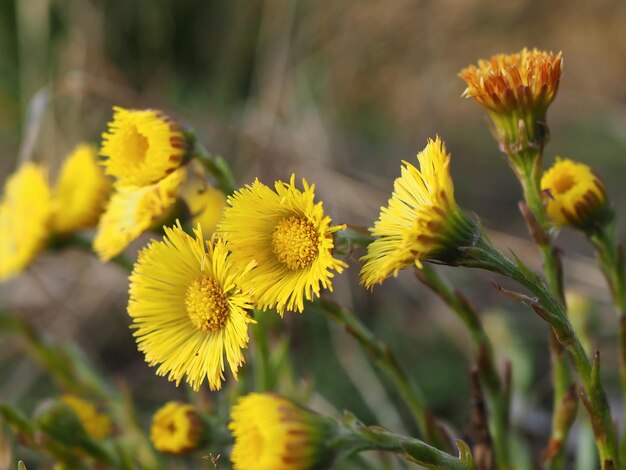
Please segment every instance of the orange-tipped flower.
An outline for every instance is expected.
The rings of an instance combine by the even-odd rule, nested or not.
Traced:
[[[479,60],[477,65],[472,65],[463,69],[459,75],[468,85],[462,96],[474,99],[488,111],[500,135],[508,145],[517,144],[524,138],[538,145],[543,144],[546,136],[546,111],[556,96],[560,81],[562,66],[562,58],[561,53],[556,54],[536,49],[529,50],[525,48],[521,51],[513,54],[497,54],[486,60]],[[520,121],[523,121],[527,135],[519,137]]]

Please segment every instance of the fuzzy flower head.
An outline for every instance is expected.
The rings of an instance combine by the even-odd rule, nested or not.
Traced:
[[[387,207],[383,207],[379,217],[371,231],[372,235],[379,237],[368,246],[368,253],[361,259],[365,263],[361,271],[361,280],[366,287],[372,288],[374,284],[381,283],[392,274],[397,275],[398,271],[411,265],[422,266],[422,259],[452,264],[459,255],[458,247],[470,244],[477,230],[476,224],[464,215],[454,199],[454,189],[449,170],[450,156],[446,151],[444,143],[437,137],[434,141],[430,139],[424,150],[417,155],[419,169],[405,161],[401,171],[401,176],[395,180],[393,193]]]
[[[472,65],[462,70],[459,75],[468,84],[462,96],[474,99],[487,110],[501,136],[507,144],[518,144],[524,138],[539,145],[543,143],[546,136],[546,112],[557,93],[560,81],[562,65],[562,55],[535,49],[529,50],[525,48],[521,51],[513,54],[497,54],[486,60],[479,60],[478,65]],[[527,135],[519,137],[519,120],[524,122]]]
[[[201,417],[193,405],[174,401],[170,401],[157,411],[153,416],[150,434],[151,440],[155,448],[161,452],[171,454],[183,454],[195,450],[198,446],[203,436],[203,426]]]
[[[250,286],[254,293],[258,308],[275,308],[281,315],[286,311],[304,311],[304,298],[311,300],[320,294],[321,287],[332,290],[333,271],[342,272],[346,264],[334,258],[332,252],[334,245],[333,234],[344,226],[331,226],[331,219],[323,212],[322,202],[315,203],[314,185],[310,186],[303,180],[303,190],[296,188],[294,175],[288,183],[277,181],[274,190],[258,181],[241,189],[228,199],[229,204],[217,231],[225,234],[232,251],[234,261],[242,267],[255,260],[257,265],[250,279]]]
[[[111,184],[98,163],[97,150],[94,146],[87,144],[81,144],[69,155],[63,165],[55,187],[53,196],[54,202],[54,213],[52,219],[53,230],[57,233],[64,234],[87,228],[94,227],[103,211],[109,196],[111,188]]]
[[[18,274],[23,271],[45,245],[49,235],[49,222],[52,211],[52,198],[45,170],[39,165],[32,163],[26,163],[15,173],[7,179],[0,205],[0,282]]]
[[[172,228],[165,227],[165,238],[161,241],[153,241],[141,251],[130,279],[130,297],[128,312],[132,319],[139,350],[143,352],[150,366],[158,365],[157,374],[166,376],[177,385],[184,379],[194,390],[198,391],[206,377],[211,390],[218,390],[224,380],[225,357],[235,378],[244,360],[242,351],[248,344],[248,324],[254,321],[247,315],[252,306],[252,298],[242,289],[241,283],[253,265],[239,269],[233,261],[223,241],[216,238],[206,244],[200,229],[195,230],[195,237],[188,236],[179,225]]]
[[[108,123],[108,132],[104,132],[101,153],[106,158],[103,163],[106,169],[106,173],[115,177],[124,185],[143,186],[153,184],[170,174],[183,163],[190,150],[190,146],[180,126],[161,111],[151,109],[143,110],[131,110],[118,107],[114,107],[113,120]]]
[[[234,436],[235,442],[231,455],[234,470],[301,470],[317,468],[328,468],[332,454],[325,446],[332,431],[332,425],[327,419],[308,410],[281,396],[273,394],[252,393],[239,399],[238,403],[232,408],[229,428]]]
[[[155,184],[141,187],[129,186],[117,186],[109,202],[105,212],[99,220],[97,233],[93,245],[95,251],[102,261],[106,261],[120,254],[128,245],[142,234],[165,219],[175,206],[179,189],[185,177],[185,168],[180,168]]]
[[[74,395],[67,394],[61,397],[61,402],[70,408],[79,420],[82,426],[89,436],[97,440],[102,440],[111,434],[112,430],[112,423],[109,416],[98,411],[92,402],[83,399]]]
[[[567,159],[557,158],[555,164],[543,174],[540,187],[546,196],[546,208],[548,215],[554,224],[558,226],[570,225],[581,230],[586,231],[601,227],[610,221],[612,217],[612,211],[606,197],[604,182],[587,165]]]

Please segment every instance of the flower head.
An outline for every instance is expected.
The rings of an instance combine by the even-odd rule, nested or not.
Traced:
[[[209,183],[206,173],[203,167],[195,160],[188,163],[188,171],[189,175],[185,184],[181,190],[181,197],[186,204],[192,218],[193,226],[200,224],[203,233],[208,239],[216,230],[218,225],[222,218],[226,204],[226,195],[219,189]]]
[[[258,306],[263,309],[274,308],[282,315],[286,310],[303,312],[305,298],[310,300],[319,295],[321,287],[332,290],[331,279],[334,275],[333,271],[341,272],[346,264],[331,255],[334,247],[333,234],[343,226],[331,226],[331,220],[324,212],[321,202],[315,203],[314,187],[303,180],[303,191],[296,188],[294,175],[288,184],[277,180],[274,190],[257,181],[241,189],[228,199],[229,205],[217,230],[226,234],[235,262],[243,266],[254,260],[257,264],[249,284],[254,293]]]
[[[194,390],[198,390],[206,377],[212,390],[219,389],[224,378],[224,356],[235,378],[239,367],[244,361],[242,350],[248,343],[248,324],[254,321],[247,315],[252,306],[251,297],[239,286],[242,280],[252,266],[239,270],[233,262],[224,242],[216,238],[205,246],[201,230],[197,228],[194,238],[186,234],[179,225],[172,228],[165,228],[166,237],[161,241],[153,241],[141,251],[130,279],[130,297],[128,312],[132,318],[139,349],[145,354],[145,359],[151,366],[158,365],[157,375],[166,375],[178,385],[184,378]]]
[[[36,164],[26,162],[18,171],[8,178],[0,205],[0,281],[18,274],[27,266],[44,246],[49,234],[49,221],[52,211],[51,193],[47,180],[47,175],[43,168]]]
[[[94,146],[87,144],[81,144],[75,148],[65,161],[62,168],[54,190],[54,212],[52,220],[53,229],[57,233],[70,233],[77,230],[92,227],[96,225],[109,197],[111,186],[110,182],[104,174],[97,160],[97,150]]]
[[[112,428],[112,423],[110,417],[99,412],[96,408],[93,403],[73,395],[68,394],[61,397],[61,401],[72,410],[85,430],[92,438],[100,440],[105,438],[111,434]]]
[[[370,289],[374,284],[381,283],[392,274],[396,276],[399,270],[414,264],[418,267],[422,266],[421,260],[430,260],[452,263],[459,254],[457,248],[471,243],[476,231],[476,224],[464,215],[454,199],[454,187],[449,171],[450,158],[442,141],[437,137],[434,141],[430,139],[424,150],[417,155],[420,169],[405,161],[401,171],[401,176],[395,180],[393,193],[387,207],[383,207],[371,233],[379,237],[368,246],[368,252],[362,259],[365,263],[361,271],[362,283]]]
[[[543,174],[540,187],[546,196],[546,208],[548,215],[554,224],[558,226],[571,225],[582,230],[590,230],[605,224],[611,219],[611,211],[606,197],[604,183],[587,165],[567,159],[557,158],[555,164]]]
[[[189,452],[197,448],[203,436],[203,426],[201,417],[193,405],[170,401],[158,410],[153,417],[150,434],[151,440],[155,448],[160,452],[172,454],[181,454]]]
[[[115,106],[113,119],[108,125],[108,132],[104,132],[101,151],[101,155],[108,158],[103,163],[106,168],[106,173],[114,176],[124,185],[144,186],[157,182],[172,172],[182,164],[189,150],[189,145],[180,126],[161,111],[149,109],[145,110],[130,110]]]
[[[106,261],[118,255],[133,241],[143,233],[163,220],[170,212],[175,205],[179,188],[185,177],[185,168],[180,168],[155,184],[141,187],[129,186],[118,186],[112,196],[105,211],[98,223],[98,230],[93,245],[95,251],[102,261]]]
[[[523,121],[528,135],[523,137],[540,145],[546,137],[546,111],[556,96],[561,76],[562,58],[561,53],[556,54],[535,49],[529,50],[525,48],[518,53],[493,55],[489,60],[480,60],[477,65],[472,65],[462,70],[459,75],[466,83],[467,87],[463,93],[464,97],[473,98],[488,111],[499,133],[507,144],[516,144],[520,142],[519,129],[519,120]]]
[[[332,454],[325,446],[333,427],[327,419],[310,411],[279,395],[253,393],[239,399],[238,403],[231,409],[231,421],[229,428],[234,436],[235,442],[231,455],[234,470],[301,470],[326,467]]]

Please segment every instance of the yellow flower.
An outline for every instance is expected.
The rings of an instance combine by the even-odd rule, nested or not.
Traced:
[[[185,202],[192,218],[193,227],[200,224],[203,233],[208,239],[216,231],[218,223],[221,221],[226,205],[226,195],[219,189],[211,185],[208,180],[204,168],[194,160],[188,164],[188,171],[189,175],[185,184],[181,190],[181,197]]]
[[[193,405],[170,401],[157,411],[153,417],[150,434],[151,440],[155,448],[160,452],[172,454],[181,454],[189,452],[197,448],[203,436],[203,428],[201,416],[200,416]]]
[[[55,232],[63,234],[70,233],[78,230],[95,226],[105,206],[110,193],[111,184],[104,174],[97,160],[97,151],[94,146],[87,144],[81,144],[75,148],[64,163],[54,191],[54,212],[52,220],[52,225]]]
[[[546,136],[545,116],[548,108],[556,96],[560,82],[562,62],[561,53],[556,54],[535,49],[529,50],[525,48],[518,53],[493,55],[489,60],[480,60],[477,65],[472,65],[462,70],[459,75],[466,83],[467,87],[463,93],[464,97],[473,98],[488,111],[498,130],[505,138],[508,144],[519,143],[519,120],[524,121],[529,140],[543,142]]]
[[[182,164],[189,150],[189,145],[182,130],[178,124],[160,111],[151,109],[145,110],[130,110],[115,106],[113,120],[108,125],[108,132],[104,132],[101,151],[101,155],[108,157],[103,163],[106,168],[106,173],[114,176],[123,184],[127,185],[142,186],[154,183],[168,175]]]
[[[273,394],[252,393],[239,399],[238,403],[231,409],[231,422],[229,426],[235,441],[231,456],[234,470],[300,470],[318,468],[328,468],[332,454],[325,446],[332,428],[330,421],[323,417],[301,407],[286,398]]]
[[[206,249],[201,229],[195,231],[195,239],[185,233],[180,226],[165,229],[166,236],[163,241],[152,241],[140,254],[130,279],[130,297],[128,312],[132,318],[139,349],[145,354],[146,361],[152,366],[159,364],[157,375],[168,375],[168,379],[179,384],[183,378],[197,391],[206,377],[212,390],[219,389],[224,378],[224,355],[236,379],[239,366],[244,362],[242,351],[248,344],[248,323],[254,322],[246,312],[253,307],[250,296],[241,289],[240,283],[252,265],[240,270],[234,265],[224,242],[219,238],[207,243]]]
[[[128,186],[118,186],[111,198],[105,212],[99,220],[97,233],[93,245],[95,251],[102,261],[106,261],[118,255],[133,241],[146,231],[160,222],[166,217],[174,206],[177,198],[179,188],[185,177],[185,168],[180,168],[162,180],[152,185],[140,187]]]
[[[61,396],[61,401],[71,409],[79,420],[84,429],[92,438],[100,440],[106,438],[112,432],[112,423],[110,417],[104,414],[99,413],[93,403],[73,395],[68,395]]]
[[[275,191],[257,181],[241,189],[228,199],[229,205],[217,230],[226,234],[235,261],[242,267],[255,260],[257,265],[249,282],[260,309],[274,308],[282,315],[286,310],[303,312],[304,298],[311,300],[320,294],[320,287],[332,290],[331,278],[335,275],[331,270],[341,272],[347,265],[331,256],[334,245],[333,234],[344,226],[331,226],[331,219],[324,214],[322,203],[315,203],[314,187],[303,180],[303,192],[295,187],[295,176],[292,176],[289,184],[279,181],[275,182]]]
[[[435,141],[429,140],[427,146],[417,156],[420,169],[405,161],[401,171],[401,176],[395,180],[393,193],[387,207],[383,207],[378,220],[370,231],[375,236],[379,237],[368,246],[368,252],[362,259],[365,263],[361,271],[362,283],[370,289],[374,284],[381,283],[392,274],[396,276],[399,270],[414,264],[418,267],[422,266],[421,260],[430,260],[451,263],[459,256],[458,247],[470,244],[477,230],[476,224],[465,216],[455,201],[453,184],[449,171],[450,158],[442,141],[437,137]]]
[[[548,215],[554,224],[558,226],[570,225],[583,230],[589,230],[603,225],[611,218],[611,210],[606,199],[604,183],[587,165],[567,159],[557,158],[555,164],[544,173],[541,182],[542,191],[546,194],[546,208]]]
[[[0,205],[0,281],[18,274],[29,264],[44,246],[49,235],[49,221],[52,210],[51,192],[47,180],[47,175],[43,168],[33,163],[25,163],[18,171],[8,178]]]

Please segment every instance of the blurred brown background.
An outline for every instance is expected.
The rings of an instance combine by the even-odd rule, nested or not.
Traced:
[[[564,52],[564,73],[559,94],[548,115],[552,138],[546,152],[546,165],[558,154],[590,163],[604,178],[624,228],[626,193],[626,3],[622,1],[460,0],[339,0],[335,1],[291,0],[114,0],[1,0],[0,15],[0,182],[23,160],[46,161],[53,175],[64,155],[80,140],[98,141],[114,105],[161,108],[192,127],[214,152],[222,154],[233,166],[241,184],[258,177],[266,183],[295,174],[317,184],[319,197],[336,222],[370,226],[390,192],[402,158],[411,160],[430,136],[441,135],[453,156],[452,168],[459,204],[479,214],[502,248],[511,247],[537,267],[537,256],[516,210],[521,190],[484,125],[484,114],[475,103],[459,98],[464,86],[456,75],[461,68],[493,53],[517,51],[525,46]],[[127,328],[125,274],[82,253],[68,252],[44,255],[24,276],[0,287],[0,307],[24,316],[53,337],[76,341],[112,376],[126,378],[151,411],[154,403],[181,392],[145,366]],[[357,285],[358,263],[355,256],[348,274],[335,282],[339,301],[355,306],[369,325],[390,341],[426,391],[427,398],[443,416],[462,428],[468,411],[467,378],[471,347],[461,326],[443,305],[407,274],[368,295]],[[546,433],[550,395],[545,327],[533,314],[492,293],[487,274],[447,270],[451,277],[483,310],[500,358],[514,360],[514,377],[524,391],[513,416],[530,445],[541,446]],[[384,404],[397,399],[391,390],[378,389],[366,360],[344,333],[313,317],[304,315],[287,318],[299,376],[314,382],[320,397],[337,408],[350,407],[367,421],[401,429],[407,421]],[[596,332],[604,355],[610,394],[617,396],[614,321],[601,276],[591,261],[589,249],[579,234],[563,233],[558,242],[566,251],[567,285],[598,302]],[[46,383],[36,367],[13,346],[0,348],[0,399],[37,401],[36,385]]]

